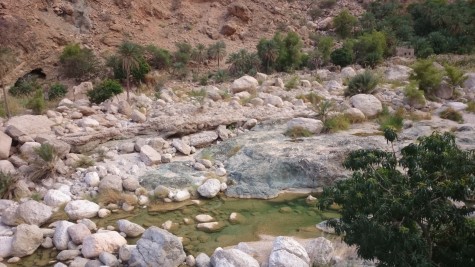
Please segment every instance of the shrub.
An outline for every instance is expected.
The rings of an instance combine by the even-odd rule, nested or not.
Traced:
[[[145,76],[151,69],[144,57],[141,56],[137,58],[136,64],[131,66],[130,71],[131,76],[135,82],[144,81]],[[110,56],[107,61],[107,66],[111,67],[113,71],[114,75],[114,79],[118,80],[122,80],[126,79],[126,71],[123,67],[122,59],[117,56]]]
[[[475,101],[469,101],[467,104],[467,106],[466,111],[471,113],[475,113]]]
[[[98,61],[92,50],[86,48],[82,48],[77,44],[69,44],[64,48],[60,58],[61,69],[64,75],[69,78],[83,79],[87,79],[94,75],[98,68]]]
[[[369,71],[365,71],[364,73],[354,76],[350,81],[347,89],[345,92],[345,96],[352,96],[358,94],[369,94],[373,93],[379,81],[379,79]]]
[[[209,58],[213,60],[217,60],[218,65],[218,69],[220,66],[220,62],[226,55],[226,45],[223,41],[219,41],[209,46],[207,52]]]
[[[189,92],[189,96],[193,99],[197,101],[202,106],[207,96],[207,92],[206,92],[205,88],[200,89],[202,90],[192,90]]]
[[[310,92],[310,93],[303,95],[299,95],[295,98],[300,99],[301,99],[306,102],[308,102],[312,104],[312,106],[317,106],[324,98],[321,96],[313,92]]]
[[[90,101],[94,103],[99,104],[112,97],[123,92],[123,89],[119,82],[115,80],[104,80],[104,81],[94,88],[94,89],[87,92],[87,95]]]
[[[38,77],[35,75],[30,74],[23,77],[18,80],[13,87],[9,89],[9,93],[13,96],[27,96],[41,89],[41,85],[38,82]]]
[[[453,87],[462,86],[462,85],[468,77],[468,76],[463,75],[465,74],[461,69],[454,66],[448,65],[450,64],[445,64],[444,67],[446,73],[449,79],[450,83]]]
[[[293,138],[305,137],[309,137],[313,135],[310,131],[302,127],[298,127],[298,126],[287,130],[285,133],[286,136]]]
[[[347,48],[343,47],[335,50],[330,55],[332,63],[336,65],[343,67],[347,66],[353,63],[354,59],[354,55],[353,51]]]
[[[291,78],[287,81],[286,80],[285,86],[286,90],[290,90],[296,88],[298,85],[299,81],[299,77],[298,76],[294,76]]]
[[[323,12],[319,7],[315,6],[313,7],[308,11],[308,15],[310,16],[312,20],[315,20],[319,18],[323,13]]]
[[[221,83],[225,82],[229,79],[229,75],[227,71],[225,70],[219,70],[215,72],[213,76],[212,76],[214,81],[217,83]]]
[[[266,73],[270,73],[275,67],[277,59],[279,55],[279,47],[277,42],[273,39],[269,40],[265,39],[261,39],[258,44],[257,47],[257,54],[261,61],[262,67],[265,71]]]
[[[185,65],[190,61],[192,52],[192,46],[189,44],[185,42],[180,42],[182,43],[177,43],[176,46],[177,49],[174,54],[174,62],[177,63],[181,63]]]
[[[75,166],[77,168],[86,168],[91,167],[95,165],[95,161],[90,157],[88,156],[82,155],[78,158],[80,159],[76,161]],[[99,150],[102,151],[104,150]]]
[[[302,62],[302,51],[301,53],[302,46],[302,42],[300,37],[297,33],[293,32],[288,32],[284,39],[278,32],[274,37],[274,40],[279,48],[279,52],[276,61],[277,65],[276,66],[277,70],[289,72],[299,68]]]
[[[252,76],[256,74],[260,64],[260,60],[257,53],[249,53],[244,48],[239,51],[231,54],[226,62],[228,64],[230,64],[229,69],[229,73],[234,76],[241,76],[247,74]]]
[[[55,175],[56,169],[56,165],[58,160],[58,156],[56,151],[53,146],[47,143],[43,143],[40,147],[34,149],[35,153],[38,157],[32,164],[32,170],[30,174],[30,178],[33,182],[37,182],[41,180]]]
[[[159,48],[153,45],[150,45],[146,47],[147,59],[148,64],[154,68],[160,70],[168,70],[170,67],[172,63],[172,57],[171,53],[167,50],[165,49]]]
[[[324,123],[324,131],[333,133],[336,132],[349,129],[351,123],[350,122],[349,118],[343,114],[340,114],[326,119]]]
[[[67,91],[67,87],[64,85],[60,83],[55,83],[51,85],[48,91],[48,98],[49,100],[53,100],[64,97],[66,95]]]
[[[443,73],[436,68],[433,64],[433,60],[418,60],[413,66],[412,64],[413,72],[411,75],[411,79],[417,81],[419,84],[419,89],[423,90],[427,96],[432,96],[433,92],[440,84],[442,80]]]
[[[451,120],[459,123],[463,123],[464,121],[463,117],[461,113],[457,111],[452,108],[448,108],[446,109],[440,113],[440,116],[441,118]]]
[[[405,111],[402,107],[397,110],[392,114],[391,114],[386,106],[384,108],[383,106],[383,111],[378,115],[378,119],[377,120],[380,125],[380,130],[385,131],[386,129],[390,129],[395,131],[399,131],[402,130]]]
[[[424,106],[426,104],[426,100],[424,96],[424,92],[421,90],[419,90],[414,82],[413,82],[406,86],[404,92],[405,96],[411,105],[416,104],[422,106]]]
[[[353,46],[353,50],[356,57],[356,62],[361,65],[366,66],[374,67],[383,60],[385,53],[387,49],[387,39],[385,34],[382,32],[373,31],[375,32],[364,34],[357,39]]]
[[[352,15],[351,15],[349,11],[345,9],[341,12],[335,17],[333,19],[333,25],[335,29],[335,32],[342,38],[346,38],[350,36],[352,34],[353,30],[357,23],[357,18]]]
[[[39,115],[43,113],[45,111],[46,107],[46,103],[44,97],[43,91],[41,90],[37,90],[35,93],[35,94],[28,102],[26,106],[27,108],[32,109],[33,113],[37,115]]]
[[[8,173],[0,172],[0,199],[12,199],[14,196],[14,189],[18,178],[13,175]]]

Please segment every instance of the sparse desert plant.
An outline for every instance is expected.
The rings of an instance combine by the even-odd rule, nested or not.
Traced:
[[[102,82],[92,90],[88,91],[87,95],[90,101],[94,103],[99,104],[112,97],[123,92],[122,85],[121,87],[120,83],[115,80],[109,80],[107,79]]]
[[[432,60],[428,59],[429,60],[419,60],[412,66],[413,72],[411,75],[411,79],[417,81],[419,85],[419,89],[424,91],[426,96],[431,96],[436,88],[441,84],[443,75],[442,71],[439,71],[434,65]]]
[[[78,168],[87,168],[95,165],[95,161],[90,157],[85,155],[81,155],[78,160],[77,160],[75,165],[77,169]],[[98,151],[102,151],[104,150],[100,150]],[[99,156],[100,158],[100,155]]]
[[[313,135],[309,130],[303,127],[296,126],[289,129],[285,132],[285,135],[294,139],[294,138],[305,137],[309,137]]]
[[[213,76],[213,80],[217,83],[221,83],[225,82],[229,79],[229,75],[227,71],[225,70],[218,70]]]
[[[34,114],[39,115],[43,113],[45,111],[46,107],[46,103],[44,97],[43,91],[41,90],[37,90],[32,98],[30,99],[29,100],[26,106],[33,111]]]
[[[12,199],[14,196],[14,191],[17,180],[17,177],[13,175],[8,173],[0,172],[0,199]]]
[[[395,131],[399,131],[401,130],[403,126],[403,122],[405,114],[405,110],[402,108],[397,109],[394,113],[390,113],[388,108],[385,105],[380,113],[377,120],[380,125],[380,130],[385,131],[383,130],[390,129],[391,129]]]
[[[67,87],[63,84],[59,83],[55,83],[51,85],[48,91],[48,98],[49,100],[53,100],[64,97],[65,96],[67,92]]]
[[[119,192],[115,190],[109,189],[108,190],[104,190],[99,193],[97,200],[100,203],[104,205],[112,204],[116,204],[120,206],[125,203],[130,204],[128,205],[133,205],[137,204],[137,199],[135,195]]]
[[[33,182],[37,182],[49,177],[54,177],[56,170],[56,164],[59,159],[56,151],[54,147],[48,143],[44,143],[39,147],[35,148],[34,151],[37,156],[36,160],[31,164],[32,170],[30,174],[30,178]]]
[[[424,96],[424,91],[418,89],[416,83],[413,82],[406,86],[404,92],[405,96],[411,105],[415,104],[420,106],[424,106],[426,104],[426,100]]]
[[[323,1],[319,2],[319,7],[323,9],[327,9],[331,8],[335,5],[337,1],[335,0],[321,0]]]
[[[200,105],[202,107],[206,98],[207,98],[207,93],[204,87],[199,90],[192,90],[189,92],[189,96],[193,99],[197,101]]]
[[[475,113],[475,101],[469,101],[467,104],[467,106],[466,111],[471,113]]]
[[[317,117],[325,124],[325,122],[327,118],[329,113],[333,108],[333,102],[328,100],[324,100],[317,106],[313,106],[314,111],[317,113]]]
[[[465,74],[461,69],[451,65],[447,64],[445,64],[444,67],[446,73],[449,79],[450,84],[454,87],[461,86],[465,81],[468,77],[469,76],[465,76]]]
[[[365,71],[364,73],[354,76],[350,81],[347,89],[345,92],[345,96],[352,96],[358,94],[369,94],[373,93],[379,81],[379,79],[373,74],[369,71]]]
[[[324,131],[333,133],[336,132],[349,129],[350,125],[351,124],[349,119],[346,115],[342,114],[340,114],[326,119],[324,123]]]
[[[301,99],[305,102],[307,102],[311,103],[312,106],[318,106],[318,105],[324,98],[321,96],[313,92],[311,92],[307,94],[304,94],[296,96],[297,99]]]
[[[298,76],[294,76],[292,77],[288,80],[286,81],[285,86],[286,90],[288,90],[295,89],[298,85],[299,81],[299,77]]]
[[[356,17],[352,15],[349,11],[345,9],[345,10],[341,11],[337,16],[333,18],[333,25],[335,29],[335,32],[342,38],[346,38],[350,36],[353,32],[353,30],[356,25],[358,21]]]
[[[225,63],[230,64],[229,69],[229,73],[234,76],[241,76],[245,74],[251,75],[255,75],[257,71],[260,64],[260,60],[257,53],[249,53],[246,49],[242,49],[237,52],[230,55]]]
[[[452,108],[448,108],[446,109],[440,113],[440,116],[441,118],[451,120],[459,123],[463,123],[464,121],[463,117],[461,113],[457,111]]]

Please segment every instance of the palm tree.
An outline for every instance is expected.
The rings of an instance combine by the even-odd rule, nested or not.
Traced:
[[[206,57],[205,48],[206,48],[203,44],[199,43],[200,44],[197,44],[195,49],[194,50],[192,54],[193,59],[198,63],[198,66],[200,66],[204,61]]]
[[[258,55],[262,62],[265,68],[266,73],[270,73],[268,72],[270,71],[272,64],[273,66],[278,57],[279,53],[279,48],[277,43],[273,40],[271,40],[261,39],[257,46],[258,54]]]
[[[211,59],[216,59],[218,63],[218,70],[220,67],[220,60],[224,58],[226,55],[226,45],[223,41],[219,41],[214,44],[210,46],[208,50],[208,54]]]
[[[124,41],[119,47],[118,53],[122,64],[122,68],[125,73],[126,77],[127,98],[127,102],[131,101],[130,100],[129,91],[130,93],[130,83],[131,69],[139,67],[139,60],[142,53],[142,50],[140,46],[128,41]]]
[[[10,113],[7,98],[7,93],[6,88],[3,83],[4,78],[11,69],[12,65],[16,62],[16,59],[14,55],[10,49],[6,47],[0,47],[0,87],[2,87],[5,106],[5,111],[8,118],[9,118],[11,114]]]

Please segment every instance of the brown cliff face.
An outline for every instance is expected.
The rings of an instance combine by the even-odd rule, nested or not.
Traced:
[[[311,19],[307,14],[312,1],[296,0],[242,0],[238,1],[224,0],[39,0],[35,1],[25,0],[0,0],[0,44],[13,48],[19,60],[17,68],[5,79],[9,82],[34,69],[41,67],[49,79],[56,78],[58,57],[64,46],[69,43],[78,43],[92,49],[100,56],[112,52],[123,40],[130,40],[142,44],[152,44],[173,50],[176,42],[186,42],[194,45],[200,43],[207,45],[221,39],[226,42],[228,53],[242,48],[253,49],[260,38],[272,36],[277,30],[293,30],[299,33],[305,40],[310,32],[316,31],[306,23]],[[330,17],[343,8],[347,8],[357,14],[362,12],[358,1],[337,1],[338,3],[331,9],[324,10],[319,20]]]

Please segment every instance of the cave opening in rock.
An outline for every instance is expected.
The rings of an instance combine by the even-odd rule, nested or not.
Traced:
[[[18,86],[22,83],[29,80],[46,79],[46,74],[43,72],[42,68],[36,68],[27,73],[21,77],[17,79],[16,83],[15,81],[15,86]]]

